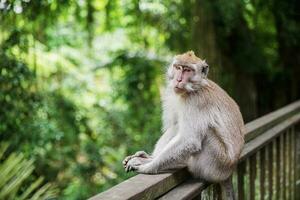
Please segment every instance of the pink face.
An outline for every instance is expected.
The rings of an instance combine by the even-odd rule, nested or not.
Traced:
[[[182,92],[186,91],[186,87],[185,86],[189,83],[190,83],[191,78],[195,75],[195,70],[192,68],[188,66],[178,65],[179,64],[175,64],[173,65],[174,69],[174,80],[173,78],[174,88],[175,92]]]

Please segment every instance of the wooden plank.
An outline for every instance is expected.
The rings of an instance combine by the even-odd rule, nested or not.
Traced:
[[[265,180],[266,180],[265,176],[266,168],[265,170],[266,161],[265,163],[266,157],[266,147],[265,147],[261,149],[260,154],[260,166],[259,164],[260,168],[260,194],[261,200],[264,200],[265,194]],[[270,161],[269,159],[268,164]],[[270,148],[269,146],[268,149]]]
[[[268,173],[269,171],[268,176],[268,188],[269,200],[272,200],[273,198],[273,192],[274,194],[273,187],[273,161],[274,151],[273,146],[274,148],[274,142],[271,142],[268,147]]]
[[[129,179],[115,186],[110,189],[89,199],[91,200],[123,200],[127,199],[134,200],[148,200],[156,198],[168,191],[185,180],[191,177],[185,168],[180,170],[173,173],[167,173],[163,174],[151,175],[140,174]]]
[[[246,129],[245,142],[249,141],[257,136],[271,127],[275,125],[298,112],[299,112],[300,108],[300,101],[296,101],[296,102],[290,104],[282,108],[263,116],[250,122],[246,124]]]
[[[157,199],[160,200],[174,200],[172,199],[181,200],[186,200],[194,198],[201,194],[201,191],[205,189],[209,184],[204,183],[198,180],[193,179],[185,182],[175,188],[164,195],[161,197]]]
[[[264,134],[260,135],[254,139],[246,143],[241,154],[239,162],[241,162],[250,156],[251,156],[251,154],[255,153],[265,145],[271,142],[273,138],[274,138],[280,135],[280,133],[289,127],[296,123],[300,121],[300,113],[289,118],[277,125],[265,132]]]

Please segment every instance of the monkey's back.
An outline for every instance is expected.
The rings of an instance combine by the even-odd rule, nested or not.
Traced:
[[[208,79],[208,85],[199,91],[199,106],[206,109],[201,118],[207,118],[210,122],[207,128],[205,136],[202,143],[202,151],[196,154],[193,154],[188,161],[188,169],[197,177],[199,177],[209,181],[214,181],[216,182],[224,180],[230,176],[239,158],[244,142],[244,135],[245,131],[243,119],[238,106],[234,100],[220,87],[212,81]]]

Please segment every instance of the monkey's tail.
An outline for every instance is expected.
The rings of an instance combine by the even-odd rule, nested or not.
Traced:
[[[229,177],[229,178],[221,182],[220,183],[222,196],[222,200],[233,200],[237,199],[235,197],[234,188],[233,190],[232,176]]]

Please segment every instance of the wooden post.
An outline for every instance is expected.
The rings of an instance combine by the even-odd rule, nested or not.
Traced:
[[[292,199],[291,190],[292,181],[291,178],[291,173],[292,169],[291,164],[291,152],[290,154],[291,148],[291,139],[290,141],[291,135],[291,130],[290,128],[287,132],[287,148],[286,146],[287,150],[287,160],[288,164],[287,171],[287,180],[288,186],[287,195],[287,199]]]
[[[300,185],[299,183],[297,185],[298,180],[299,181],[299,177],[300,163],[299,165],[300,159],[300,129],[299,124],[294,127],[295,141],[295,159],[296,157],[295,164],[295,177],[296,179],[294,183],[295,185],[295,195],[296,193],[295,199],[298,200],[300,197]]]
[[[246,199],[245,195],[244,184],[245,186],[244,181],[244,177],[246,170],[246,161],[241,162],[238,166],[237,172],[238,180],[238,200],[242,200]]]
[[[281,171],[280,162],[281,164],[280,155],[280,137],[279,137],[277,138],[276,139],[276,199],[279,200],[280,200],[280,177]]]
[[[291,195],[292,193],[292,198],[290,198],[296,200],[295,193],[295,181],[296,183],[295,173],[296,169],[295,168],[296,164],[295,149],[295,134],[294,127],[292,127],[291,130],[291,152],[290,152],[292,157],[292,161],[291,165],[292,171],[291,171],[292,176],[292,180],[291,184],[292,184],[291,186],[292,190]]]
[[[266,180],[265,176],[266,168],[265,170],[266,161],[265,163],[266,156],[265,158],[266,154],[266,147],[265,147],[260,150],[260,194],[261,200],[264,200],[265,192],[265,178]],[[268,145],[268,149],[270,148]],[[270,161],[269,159],[269,161],[268,164]]]
[[[250,195],[250,200],[255,200],[255,187],[256,171],[256,154],[255,154],[250,157],[250,166],[249,164],[250,170],[249,169],[250,173],[250,181],[249,179],[250,183],[249,182],[250,189],[249,191]]]
[[[219,184],[215,184],[213,187],[213,200],[221,200],[221,189]]]
[[[286,138],[287,132],[286,132],[282,134],[282,152],[283,150],[282,154],[283,158],[282,156],[283,164],[283,182],[282,186],[283,190],[283,198],[281,199],[286,200],[286,196],[287,184],[286,180],[287,174],[287,167],[286,156],[287,158],[286,151]]]
[[[274,154],[273,151],[274,153],[273,147],[274,147],[273,143],[275,142],[271,142],[269,145],[268,150],[268,173],[269,171],[268,176],[269,176],[268,179],[269,182],[268,183],[269,193],[268,191],[269,195],[269,200],[272,200],[274,191],[273,190],[273,158]]]

